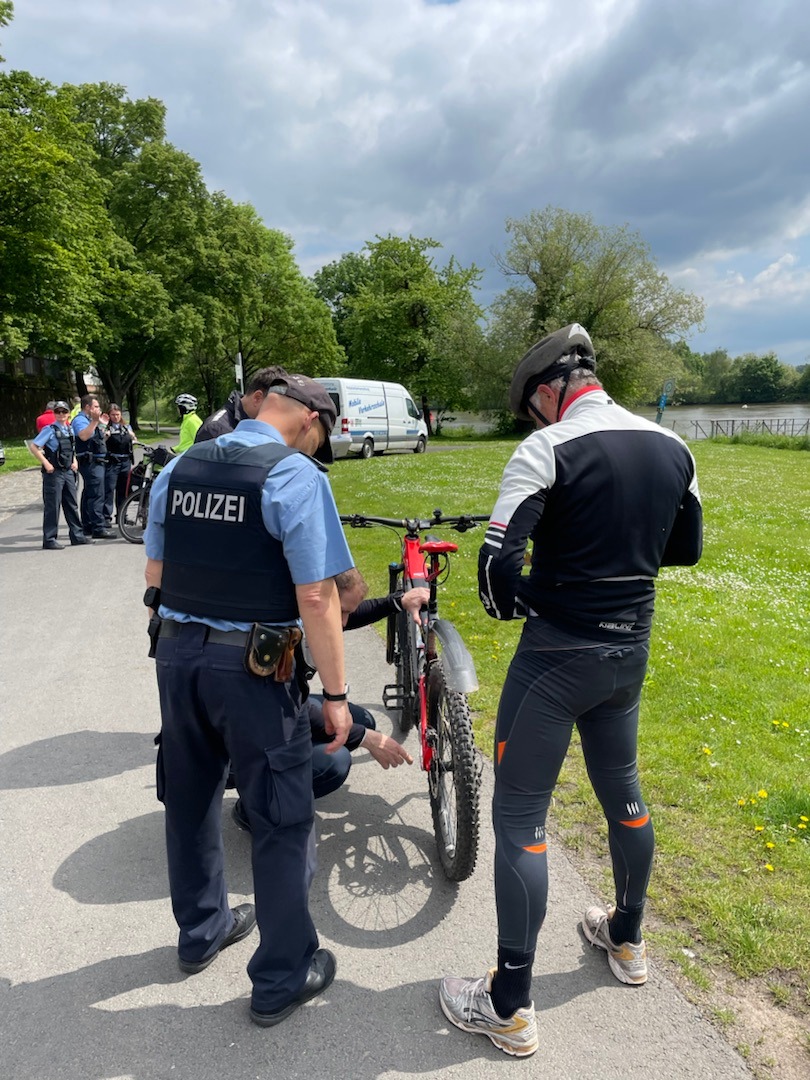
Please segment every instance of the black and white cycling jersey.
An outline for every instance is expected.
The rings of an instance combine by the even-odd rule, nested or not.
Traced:
[[[586,387],[570,398],[559,422],[529,435],[514,453],[504,472],[499,494],[479,557],[479,589],[483,606],[494,619],[510,619],[534,613],[592,639],[644,637],[649,631],[654,604],[654,580],[662,565],[693,565],[700,557],[702,546],[702,512],[693,457],[681,437],[616,405],[600,387]],[[530,572],[524,576],[524,555],[530,540],[533,545]]]

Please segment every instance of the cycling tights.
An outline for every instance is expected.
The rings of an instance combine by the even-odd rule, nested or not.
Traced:
[[[647,640],[625,642],[583,641],[535,617],[528,619],[504,686],[498,712],[495,750],[496,776],[493,815],[496,842],[495,885],[500,947],[530,954],[546,913],[548,885],[545,818],[575,723],[578,727],[589,777],[607,819],[617,901],[621,910],[641,914],[654,852],[654,831],[639,788],[636,754],[639,701],[649,652]]]

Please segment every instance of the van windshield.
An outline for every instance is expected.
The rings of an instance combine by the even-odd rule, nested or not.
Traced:
[[[338,394],[333,392],[329,392],[329,395],[335,407],[336,413],[339,417],[341,413],[339,398]]]

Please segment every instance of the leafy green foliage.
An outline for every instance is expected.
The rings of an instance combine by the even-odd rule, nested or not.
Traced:
[[[319,294],[330,306],[337,333],[346,350],[349,374],[405,383],[427,411],[428,402],[445,409],[467,403],[473,359],[484,344],[478,321],[482,313],[471,294],[481,275],[477,267],[461,268],[452,257],[444,268],[436,267],[431,253],[441,247],[435,240],[410,237],[406,240],[390,235],[368,243],[362,254],[349,254],[315,274],[314,282]]]
[[[488,396],[493,399],[492,386],[500,386],[500,395],[487,407],[498,408],[505,402],[509,379],[519,356],[532,342],[563,325],[579,321],[593,337],[601,377],[608,391],[624,403],[652,399],[663,378],[681,367],[670,342],[702,323],[704,308],[699,298],[674,287],[655,265],[646,242],[627,226],[611,227],[597,225],[591,216],[548,207],[520,219],[508,219],[506,226],[510,241],[506,252],[499,260],[503,273],[518,280],[495,302],[489,336],[493,363]]]

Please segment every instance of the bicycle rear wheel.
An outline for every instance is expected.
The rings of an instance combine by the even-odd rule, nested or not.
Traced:
[[[117,524],[121,535],[130,543],[143,544],[143,535],[147,525],[148,518],[149,488],[144,486],[131,493],[124,502],[119,511]]]
[[[401,707],[399,711],[398,724],[401,732],[407,733],[419,719],[419,691],[415,664],[414,643],[411,617],[408,612],[402,611],[396,615],[397,657],[396,673],[398,685],[401,689]]]
[[[469,707],[466,695],[447,689],[441,660],[437,660],[431,668],[428,681],[428,736],[434,743],[434,753],[428,780],[433,823],[441,866],[450,881],[463,881],[471,875],[477,860],[480,817],[479,812],[481,773],[481,762],[475,747]]]

